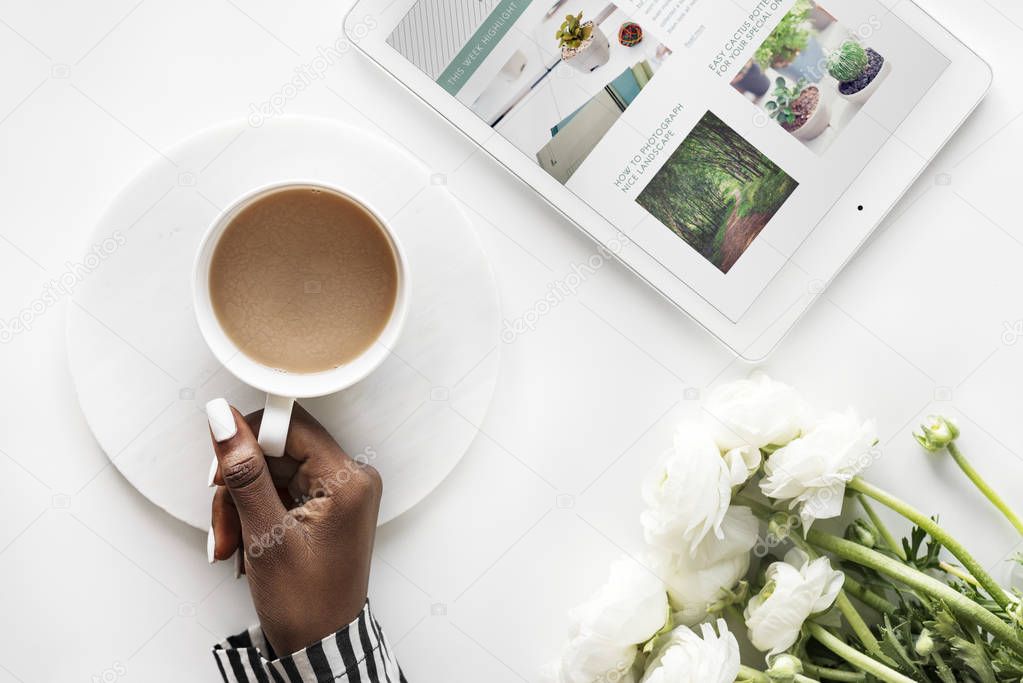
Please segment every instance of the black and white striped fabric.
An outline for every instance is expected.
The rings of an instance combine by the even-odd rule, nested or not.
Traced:
[[[372,614],[368,601],[359,617],[347,627],[299,652],[278,658],[266,640],[260,627],[256,626],[215,646],[212,652],[225,683],[322,683],[339,681],[350,683],[406,683],[386,637]]]

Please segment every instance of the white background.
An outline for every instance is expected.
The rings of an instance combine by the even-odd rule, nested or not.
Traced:
[[[502,378],[484,432],[449,479],[426,501],[379,532],[372,597],[411,681],[532,681],[540,663],[554,656],[562,638],[566,609],[598,586],[611,559],[638,546],[639,478],[670,440],[672,424],[698,404],[683,397],[750,370],[618,265],[604,266],[530,332],[504,347]],[[1006,495],[1017,500],[1022,481],[1023,345],[1002,332],[1023,318],[1023,228],[1016,210],[1023,129],[1018,46],[1023,37],[1023,9],[1011,0],[928,0],[922,4],[990,60],[997,74],[990,98],[863,251],[764,367],[801,388],[823,407],[855,406],[878,419],[885,455],[869,476],[944,519],[1002,579],[1019,540],[945,461],[921,453],[909,437],[912,425],[934,409],[960,418],[965,450]],[[202,127],[250,114],[250,104],[268,101],[304,65],[337,39],[347,2],[276,3],[269,0],[125,0],[23,3],[3,0],[0,5],[0,319],[15,317],[90,247],[92,226],[118,189],[161,151]],[[0,682],[121,680],[126,681],[217,681],[209,645],[253,620],[244,582],[230,579],[231,567],[206,565],[204,536],[155,509],[120,477],[91,438],[73,395],[65,357],[65,299],[36,317],[33,329],[0,348],[0,478],[0,580],[4,618],[0,633]],[[588,240],[354,51],[286,105],[284,112],[329,116],[389,134],[444,178],[480,230],[500,283],[505,318],[517,319],[594,251]]]

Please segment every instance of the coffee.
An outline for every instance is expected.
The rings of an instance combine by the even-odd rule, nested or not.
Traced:
[[[370,211],[352,199],[320,188],[287,188],[260,197],[238,213],[223,232],[213,254],[209,274],[211,305],[224,332],[244,354],[262,365],[294,373],[311,373],[330,370],[358,358],[376,341],[392,316],[398,295],[399,275],[396,253],[383,227]]]

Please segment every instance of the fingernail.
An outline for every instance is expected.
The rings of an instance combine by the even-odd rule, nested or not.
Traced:
[[[206,409],[211,430],[214,438],[216,442],[220,443],[233,437],[237,432],[237,428],[232,411],[226,400],[222,398],[218,398],[211,401],[206,404]]]
[[[211,465],[208,477],[208,487],[214,487],[214,482],[215,478],[218,468],[218,460],[214,455]]]
[[[243,551],[239,548],[234,555],[234,578],[236,579],[240,578],[241,574],[243,558]]]
[[[208,532],[207,543],[207,556],[209,564],[214,564],[216,560],[215,557],[215,551],[216,541],[214,531],[211,525]]]

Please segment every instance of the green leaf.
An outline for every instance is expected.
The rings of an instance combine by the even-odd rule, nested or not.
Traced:
[[[972,625],[970,629],[971,637],[968,638],[966,633],[952,614],[942,603],[934,605],[934,612],[935,620],[927,625],[935,634],[950,647],[959,667],[964,667],[974,674],[978,683],[998,683],[995,675],[986,645],[982,642],[977,642],[976,636],[972,636]]]
[[[906,648],[915,641],[909,622],[902,622],[897,626],[892,625],[890,618],[886,615],[884,619],[884,626],[880,627],[882,652],[887,655],[901,672],[912,675],[919,680],[926,680],[924,672],[917,661]]]
[[[935,664],[936,673],[942,683],[960,683],[956,680],[955,676],[949,667],[942,661],[940,661]]]
[[[581,46],[584,42],[590,38],[594,29],[592,23],[582,24],[583,13],[581,12],[577,15],[567,15],[559,31],[555,34],[555,38],[559,41],[559,47],[564,48],[576,49]]]

